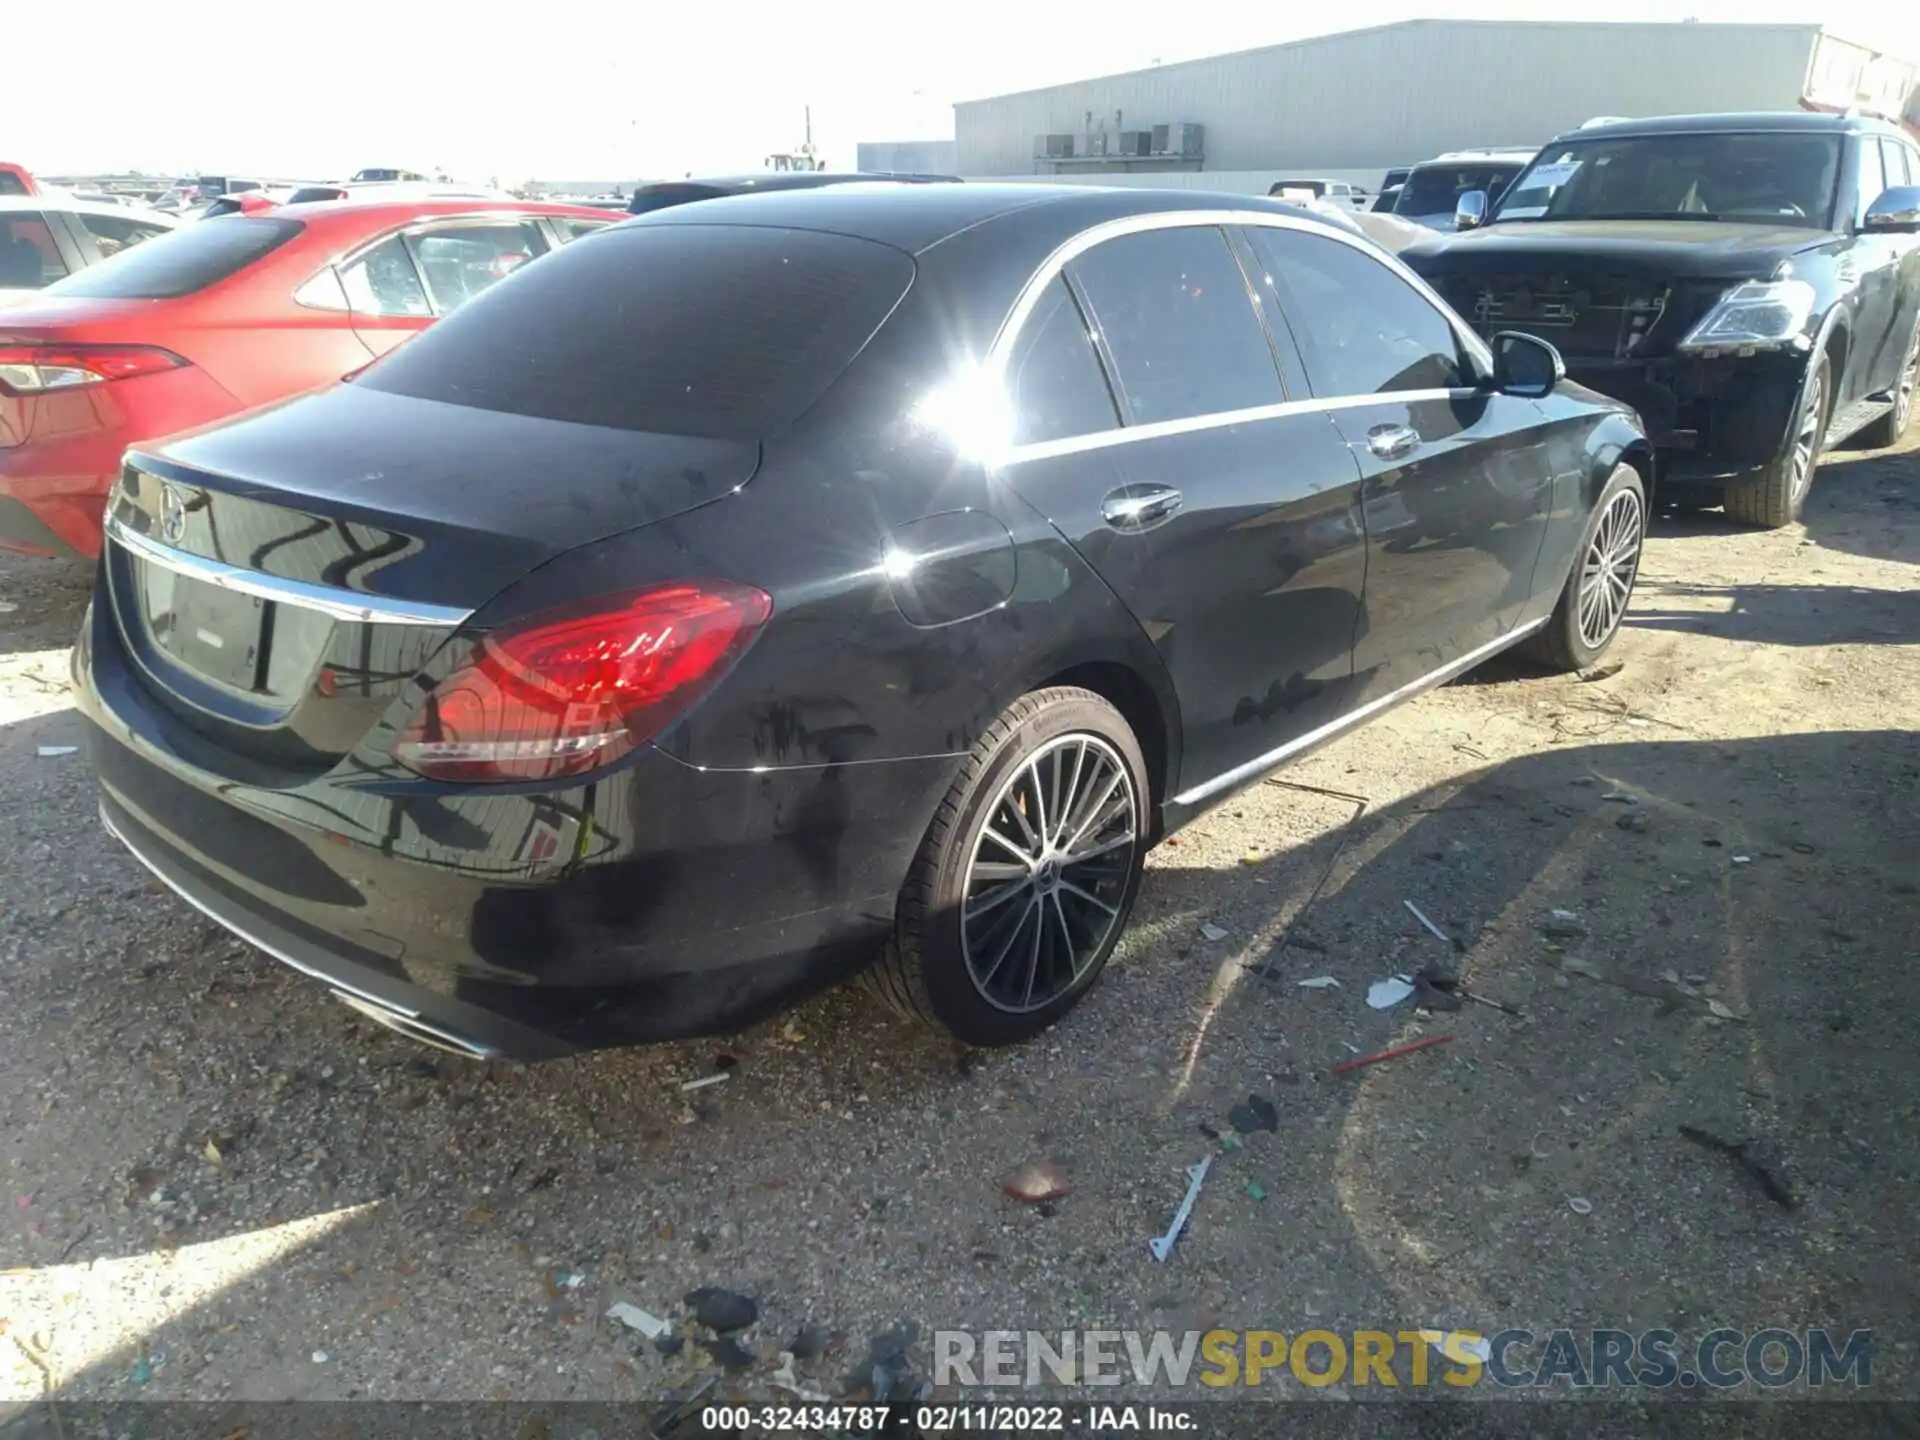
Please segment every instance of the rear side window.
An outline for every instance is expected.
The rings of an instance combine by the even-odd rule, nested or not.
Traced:
[[[1382,263],[1355,246],[1322,236],[1265,226],[1247,226],[1244,231],[1300,347],[1316,397],[1325,398],[1451,388],[1465,383],[1458,338],[1448,319],[1416,289]]]
[[[60,283],[54,294],[95,298],[165,299],[186,296],[233,275],[299,234],[304,227],[299,221],[261,217],[224,217],[191,224],[132,247],[109,260],[79,272]]]
[[[0,289],[39,289],[57,281],[68,273],[48,221],[41,213],[16,213],[0,217]]]
[[[168,233],[170,227],[144,222],[132,217],[111,216],[83,213],[77,217],[94,240],[102,259],[110,258],[135,245]]]
[[[1006,364],[1006,385],[1015,416],[1014,444],[1026,445],[1096,433],[1117,428],[1119,418],[1096,351],[1078,305],[1063,279],[1055,278],[1027,319]]]
[[[756,439],[800,417],[843,372],[907,291],[915,273],[911,257],[889,246],[840,235],[770,228],[670,225],[617,226],[572,244],[484,294],[389,355],[355,381],[378,391],[533,417],[623,429],[723,439]]]
[[[1284,399],[1278,372],[1240,268],[1219,228],[1190,225],[1125,235],[1098,245],[1073,262],[1072,269],[1110,351],[1133,424],[1148,424],[1276,404]]]

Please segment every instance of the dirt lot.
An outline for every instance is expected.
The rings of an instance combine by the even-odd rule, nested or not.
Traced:
[[[440,1058],[367,1024],[166,895],[99,828],[84,758],[37,753],[81,738],[63,683],[85,577],[34,562],[0,563],[0,1158],[0,1398],[635,1398],[710,1366],[696,1345],[669,1359],[601,1315],[620,1299],[677,1318],[695,1286],[726,1286],[758,1300],[757,1364],[728,1383],[756,1394],[796,1330],[819,1326],[833,1352],[799,1369],[831,1392],[900,1321],[920,1326],[906,1359],[924,1371],[931,1328],[1524,1326],[1872,1328],[1877,1393],[1919,1397],[1920,1241],[1912,1202],[1920,1175],[1920,739],[1920,452],[1832,457],[1801,529],[1758,535],[1703,518],[1662,525],[1611,677],[1580,682],[1492,666],[1246,794],[1156,854],[1132,939],[1092,999],[1046,1039],[1018,1052],[962,1057],[837,992],[737,1040],[618,1053],[528,1069]],[[1370,1010],[1369,982],[1452,957],[1473,989],[1525,1012]],[[1041,1209],[1005,1199],[997,1181],[1021,1161],[1051,1157],[1070,1175],[1072,1194]],[[1171,1262],[1150,1258],[1195,1161],[1214,1151],[1215,1167]],[[1278,1126],[1224,1150],[1202,1133],[1253,1092],[1273,1102]],[[1336,1078],[1328,1068],[1354,1054],[1443,1033],[1450,1045]],[[1681,1124],[1741,1141],[1794,1208],[1731,1159],[1680,1137]],[[722,1054],[737,1061],[725,1083],[683,1094]],[[1461,954],[1423,930],[1406,899],[1459,939]]]

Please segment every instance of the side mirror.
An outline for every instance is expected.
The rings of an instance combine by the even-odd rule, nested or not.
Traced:
[[[1494,360],[1493,387],[1499,392],[1523,398],[1538,399],[1547,397],[1566,376],[1564,361],[1556,348],[1545,340],[1523,332],[1503,331],[1494,335],[1491,344]]]
[[[1886,189],[1871,205],[1865,215],[1862,227],[1864,231],[1878,233],[1920,233],[1920,186],[1903,186]]]
[[[1457,200],[1454,221],[1456,230],[1464,231],[1480,227],[1485,221],[1488,209],[1488,193],[1482,189],[1463,193]]]

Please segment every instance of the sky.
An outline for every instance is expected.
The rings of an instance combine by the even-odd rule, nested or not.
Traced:
[[[807,8],[565,0],[511,7],[460,0],[333,0],[319,9],[259,0],[93,0],[85,6],[9,5],[0,57],[0,158],[51,174],[109,171],[263,173],[271,178],[334,179],[374,164],[438,171],[471,181],[655,178],[759,168],[767,154],[799,146],[809,105],[815,143],[830,168],[852,168],[856,141],[950,138],[954,101],[1411,18],[1538,19],[1539,5],[1503,0],[1429,8],[1382,0],[1350,0],[1316,17],[1295,6],[1140,4],[1131,24],[1122,5],[1048,5],[1025,0],[827,0]],[[1599,19],[1816,23],[1880,49],[1920,61],[1920,7],[1909,0],[1610,0]]]

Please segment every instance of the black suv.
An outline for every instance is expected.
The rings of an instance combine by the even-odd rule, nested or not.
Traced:
[[[1823,448],[1853,437],[1875,446],[1894,444],[1910,420],[1920,346],[1920,149],[1901,128],[1858,114],[1767,113],[1653,119],[1591,125],[1550,142],[1489,211],[1483,194],[1461,197],[1458,233],[1415,244],[1400,255],[1483,334],[1520,328],[1558,346],[1574,379],[1637,407],[1660,452],[1663,500],[1692,505],[1724,504],[1729,518],[1773,528],[1797,519]]]

